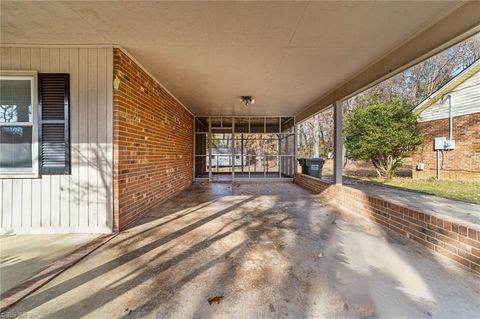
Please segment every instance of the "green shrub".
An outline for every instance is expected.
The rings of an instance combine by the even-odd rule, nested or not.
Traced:
[[[374,99],[368,107],[354,110],[345,116],[344,129],[344,134],[346,150],[346,158],[352,160],[366,160],[371,161],[374,166],[379,177],[390,179],[394,176],[395,171],[405,157],[422,143],[423,138],[419,133],[420,129],[417,120],[417,116],[410,111],[414,108],[402,99],[395,98],[386,102],[379,99]]]

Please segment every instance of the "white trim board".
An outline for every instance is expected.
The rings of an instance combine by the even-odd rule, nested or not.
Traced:
[[[113,233],[112,228],[108,227],[74,227],[70,228],[62,227],[53,227],[43,228],[30,228],[8,229],[0,229],[0,235],[6,235],[29,234],[72,234],[76,233],[81,234],[109,234]]]

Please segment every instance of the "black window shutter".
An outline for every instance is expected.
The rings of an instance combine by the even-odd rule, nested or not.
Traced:
[[[69,107],[69,74],[47,73],[38,73],[39,93],[39,101],[38,105],[39,115],[39,142],[40,148],[39,157],[40,173],[46,175],[70,174],[70,152]]]

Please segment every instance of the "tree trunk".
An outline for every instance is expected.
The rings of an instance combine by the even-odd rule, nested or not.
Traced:
[[[392,179],[394,176],[397,168],[401,162],[401,159],[396,157],[388,156],[387,158],[377,159],[372,159],[372,163],[374,166],[376,170],[378,177],[386,179]]]

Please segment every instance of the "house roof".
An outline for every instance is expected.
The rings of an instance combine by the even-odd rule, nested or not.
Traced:
[[[466,80],[475,74],[480,71],[480,59],[479,59],[448,82],[428,97],[417,106],[414,108],[413,112],[416,114],[420,114],[432,105],[450,92],[452,91]]]

